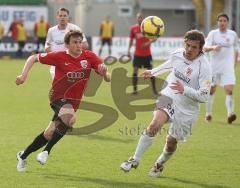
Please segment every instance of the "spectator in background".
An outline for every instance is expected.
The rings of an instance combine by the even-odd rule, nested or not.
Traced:
[[[112,39],[114,35],[114,26],[113,22],[110,21],[110,16],[106,16],[105,20],[103,21],[102,22],[100,26],[100,31],[101,45],[99,51],[99,56],[101,55],[102,51],[104,45],[107,44],[108,46],[108,50],[109,56],[111,55]]]
[[[15,41],[17,41],[17,34],[18,30],[17,32],[17,27],[19,23],[19,20],[15,17],[14,16],[14,20],[11,24],[7,33],[7,35],[11,34],[12,39]]]
[[[41,16],[39,21],[36,22],[34,26],[34,31],[37,42],[37,48],[36,52],[38,53],[40,50],[40,45],[41,43],[43,47],[45,44],[47,34],[49,27],[49,25],[47,21],[45,21],[44,16]]]
[[[4,35],[4,27],[2,23],[0,21],[0,43]]]
[[[151,43],[157,41],[155,40],[151,40],[147,38],[142,34],[140,26],[144,18],[143,14],[139,13],[137,13],[136,18],[138,23],[131,26],[130,33],[130,40],[128,49],[128,53],[129,57],[131,55],[130,50],[133,44],[134,39],[135,41],[135,49],[133,63],[133,69],[134,67],[132,79],[133,87],[133,93],[131,94],[136,95],[137,93],[138,71],[138,69],[143,67],[148,70],[152,69],[152,57],[150,47]],[[150,78],[151,80],[153,93],[156,95],[158,94],[155,83],[155,78],[154,76]]]
[[[25,45],[27,38],[27,31],[24,25],[22,20],[19,20],[19,22],[16,26],[17,33],[16,37],[17,43],[18,41],[18,46],[17,57],[20,57],[20,59],[23,55],[23,49]]]

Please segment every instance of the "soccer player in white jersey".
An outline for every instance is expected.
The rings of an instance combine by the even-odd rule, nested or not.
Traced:
[[[197,30],[191,30],[186,33],[184,37],[184,48],[176,51],[172,54],[168,61],[153,69],[144,71],[142,75],[146,78],[158,75],[168,71],[171,71],[166,80],[167,84],[162,90],[161,95],[158,100],[153,114],[153,118],[149,125],[140,138],[134,155],[120,165],[120,167],[123,171],[128,172],[133,168],[137,168],[140,160],[144,152],[153,142],[154,138],[163,125],[169,121],[171,122],[167,137],[165,146],[162,153],[156,161],[154,165],[149,172],[149,176],[155,177],[159,177],[163,169],[163,164],[173,155],[177,148],[177,143],[181,141],[185,141],[187,136],[191,134],[192,127],[197,117],[199,110],[199,103],[206,102],[209,95],[211,84],[211,66],[202,51],[205,42],[204,35]]]
[[[206,40],[206,43],[204,47],[204,51],[209,52],[210,62],[212,66],[213,74],[212,85],[208,102],[206,104],[206,115],[205,120],[209,123],[212,119],[212,107],[216,90],[216,86],[219,84],[223,87],[226,95],[226,99],[225,102],[227,110],[227,121],[230,125],[237,118],[234,112],[233,94],[233,90],[236,80],[234,67],[237,63],[238,55],[237,46],[238,48],[238,37],[236,33],[232,30],[228,29],[229,19],[227,15],[221,12],[217,17],[218,29],[210,31]]]
[[[71,23],[69,23],[70,18],[69,15],[69,10],[65,8],[59,8],[57,12],[57,19],[58,25],[52,27],[48,30],[47,39],[46,37],[45,50],[47,52],[56,51],[65,50],[64,42],[64,38],[65,34],[71,30],[77,30],[81,31],[81,30],[78,26]],[[87,49],[88,47],[88,43],[86,39],[85,35],[83,35],[83,41],[82,46],[83,44],[83,49]],[[54,78],[55,72],[55,67],[53,66],[51,66],[50,71],[52,78]]]

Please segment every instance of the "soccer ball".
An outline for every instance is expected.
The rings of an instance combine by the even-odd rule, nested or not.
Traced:
[[[144,19],[141,24],[141,31],[145,37],[149,38],[150,39],[155,39],[163,35],[165,30],[164,23],[161,18],[160,18],[156,16],[149,16]]]

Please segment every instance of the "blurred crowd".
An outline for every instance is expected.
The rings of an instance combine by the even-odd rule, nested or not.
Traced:
[[[4,25],[0,22],[0,43],[5,35],[8,36],[10,36],[14,41],[18,43],[17,57],[22,57],[23,53],[23,49],[28,38],[30,37],[29,33],[28,33],[23,20],[15,18],[14,19],[9,28],[8,31],[5,31]],[[35,38],[37,46],[36,52],[38,52],[41,44],[44,45],[49,27],[49,23],[44,19],[44,16],[39,17],[41,18],[34,24],[33,32],[34,30],[34,36],[30,36]]]

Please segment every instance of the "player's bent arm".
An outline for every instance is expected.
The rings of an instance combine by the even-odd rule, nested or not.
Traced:
[[[38,61],[37,55],[33,55],[29,57],[26,62],[23,68],[22,73],[18,76],[16,78],[16,84],[19,85],[24,83],[27,78],[28,74],[32,67],[34,63]]]
[[[108,69],[106,65],[104,64],[100,64],[98,67],[98,73],[103,76],[103,77],[106,82],[110,82],[111,80],[111,76],[109,72],[108,73]]]
[[[166,61],[166,62],[151,70],[151,74],[152,76],[156,76],[162,74],[166,72],[172,71],[173,67],[172,66],[171,60],[170,60]]]
[[[207,102],[210,91],[210,88],[205,88],[207,87],[201,88],[198,90],[196,90],[190,87],[186,86],[184,86],[184,88],[183,95],[192,99],[198,102],[204,103]]]

